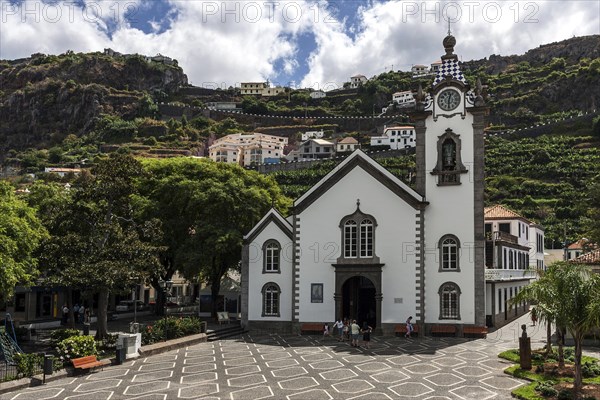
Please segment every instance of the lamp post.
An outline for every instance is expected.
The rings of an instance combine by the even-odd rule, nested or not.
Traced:
[[[164,306],[163,304],[164,310],[165,323],[164,326],[164,340],[167,341],[168,335],[168,331],[167,333],[168,327],[167,310],[167,306],[168,298],[170,295],[170,291],[173,285],[173,281],[169,280],[168,281],[160,280],[159,282],[164,294]]]

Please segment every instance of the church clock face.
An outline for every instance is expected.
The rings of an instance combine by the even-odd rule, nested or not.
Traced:
[[[451,111],[458,107],[460,103],[460,95],[457,91],[450,89],[446,89],[439,94],[437,99],[437,103],[440,108],[445,111]]]

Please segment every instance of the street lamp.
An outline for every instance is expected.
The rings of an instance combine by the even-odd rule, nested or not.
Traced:
[[[167,341],[168,335],[167,328],[168,330],[167,310],[167,306],[168,298],[170,295],[171,288],[173,287],[173,281],[169,280],[168,281],[160,280],[159,282],[160,286],[163,290],[164,296],[164,305],[165,327],[164,326],[165,333],[164,340]]]

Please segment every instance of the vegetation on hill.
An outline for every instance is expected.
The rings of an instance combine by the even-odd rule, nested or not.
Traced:
[[[564,230],[566,226],[568,243],[577,240],[586,233],[590,223],[588,215],[591,184],[600,180],[600,142],[597,138],[585,136],[547,135],[536,138],[513,138],[489,137],[486,142],[486,179],[485,202],[486,206],[501,203],[530,219],[544,226],[547,248],[561,248],[564,240]],[[296,199],[334,168],[337,161],[322,162],[305,169],[286,171],[279,171],[272,174],[286,196]],[[416,168],[413,154],[402,157],[381,159],[377,161],[406,183],[413,185]]]

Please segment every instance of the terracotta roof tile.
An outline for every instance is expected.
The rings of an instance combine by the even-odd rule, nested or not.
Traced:
[[[589,240],[585,238],[583,238],[573,243],[568,246],[568,249],[572,250],[577,249],[583,249],[586,244],[588,244]]]
[[[484,210],[484,219],[520,219],[532,225],[532,222],[526,218],[519,214],[511,210],[504,206],[498,204],[490,207],[486,207]]]
[[[354,138],[350,137],[346,137],[344,138],[337,143],[341,144],[358,144],[358,141]]]
[[[600,249],[593,251],[582,255],[572,260],[571,261],[575,263],[596,264],[600,264]]]

